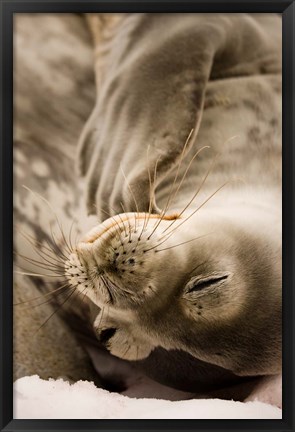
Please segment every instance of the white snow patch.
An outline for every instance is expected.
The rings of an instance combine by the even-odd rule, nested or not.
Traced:
[[[37,375],[19,378],[14,384],[14,419],[21,419],[282,419],[282,409],[260,402],[249,402],[245,403],[215,399],[198,399],[172,402],[167,400],[151,399],[135,399],[98,388],[92,382],[82,381],[72,384],[62,379],[55,380],[51,379],[47,381],[40,379]]]

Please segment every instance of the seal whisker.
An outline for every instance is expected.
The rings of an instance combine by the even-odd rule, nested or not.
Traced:
[[[53,278],[60,277],[60,275],[43,274],[33,273],[25,272],[21,272],[14,270],[14,273],[21,275],[37,277],[49,277]]]
[[[202,148],[196,151],[196,152],[189,163],[187,167],[179,185],[173,198],[174,199],[178,192],[189,170],[192,163],[197,156],[205,149],[209,149],[211,147],[209,146],[203,146]],[[223,144],[222,147],[223,147],[227,144],[232,140],[238,137],[238,135],[234,135],[226,140]],[[218,154],[216,156],[217,159],[217,156],[221,156],[222,152]],[[210,170],[212,169],[211,167]],[[174,220],[173,223],[175,222]],[[181,217],[181,214],[180,215]]]
[[[147,218],[145,213],[145,217],[143,227],[141,234],[142,234],[143,230],[145,230],[147,223],[148,223],[151,212],[152,204],[152,186],[151,175],[149,165],[149,153],[150,145],[149,143],[147,147],[146,158],[147,159],[146,162],[148,175],[149,183],[149,201],[148,212],[148,216]]]
[[[79,240],[80,242],[81,235],[81,231],[78,225],[77,219],[76,222],[75,220],[77,228],[74,242],[73,242],[75,246],[78,242]],[[74,247],[73,250],[74,252]]]
[[[151,250],[155,249],[159,246],[166,242],[173,234],[173,232],[169,232],[167,233],[161,237],[159,239],[159,243],[158,243],[154,246],[148,249],[145,249],[145,252],[147,252]],[[160,240],[165,239],[162,241]]]
[[[117,220],[115,218],[114,220],[114,215],[111,215],[110,213],[103,209],[100,210],[108,216],[108,218],[112,218],[112,219],[115,224],[115,226],[117,226],[120,230],[120,226]],[[113,207],[110,206],[111,208],[114,212],[115,213],[116,213],[113,208]],[[120,219],[122,220],[121,217]],[[125,224],[124,227],[125,229]]]
[[[50,254],[46,253],[43,249],[48,250],[48,248],[44,247],[44,245],[40,242],[36,242],[38,241],[35,242],[41,246],[39,247],[41,248],[37,249],[36,245],[33,240],[34,240],[32,236],[31,235],[32,241],[26,234],[21,231],[19,231],[21,235],[25,238],[28,243],[33,246],[34,249],[37,254],[41,258],[45,260],[44,256],[41,256],[41,254],[45,255],[47,257],[47,261],[49,264],[56,265],[55,263],[60,264],[61,262],[57,257],[53,250],[52,249],[50,253]],[[54,257],[52,254],[51,253],[54,253]]]
[[[156,223],[151,235],[149,236],[151,237],[158,227],[162,221],[169,207],[171,198],[174,188],[175,184],[177,180],[180,168],[184,155],[187,146],[193,133],[194,129],[192,129],[189,134],[186,140],[180,155],[180,159],[177,168],[175,176],[171,187],[168,196],[168,200],[167,198],[166,204],[160,215],[160,219]]]
[[[233,181],[238,181],[241,179],[233,179],[226,182],[222,185],[214,192],[199,206],[187,217],[175,228],[171,231],[169,232],[172,233],[176,231],[176,230],[188,220],[198,211],[211,199],[221,190],[226,186]]]
[[[57,267],[58,268],[62,262],[61,260],[56,258],[56,256],[54,257],[51,255],[50,255],[43,250],[42,245],[40,249],[37,249],[36,246],[33,245],[33,247],[35,251],[36,254],[47,263]]]
[[[15,251],[14,250],[13,254],[19,257],[25,261],[29,263],[34,265],[36,267],[42,268],[46,270],[55,271],[56,273],[63,272],[64,270],[64,266],[55,264],[49,264],[45,262],[40,261],[36,260],[38,259],[30,258]],[[22,267],[19,263],[16,262],[15,265],[21,268],[23,268],[23,270],[27,271],[27,269]]]
[[[109,214],[109,213],[102,209],[103,212],[109,215],[109,219],[110,217],[113,221],[115,225],[114,228],[116,232],[118,234],[118,238],[124,251],[124,245],[121,238],[121,232],[120,230],[121,228],[118,222],[114,217],[114,216]],[[120,215],[118,215],[123,225],[126,236],[127,236],[126,228],[124,223]],[[114,212],[114,209],[110,206],[113,210]]]
[[[15,227],[18,231],[28,242],[34,246],[38,245],[42,248],[44,249],[51,254],[51,253],[53,254],[52,257],[53,258],[57,256],[60,258],[61,258],[60,256],[55,253],[57,252],[53,250],[47,239],[46,240],[46,245],[37,240],[31,235],[30,234],[23,231],[16,225],[14,225]]]
[[[72,232],[75,222],[75,220],[73,220],[69,231],[69,242],[71,250],[72,252],[74,249],[72,242]]]
[[[147,224],[149,221],[152,210],[152,204],[154,196],[154,192],[153,187],[154,189],[154,184],[152,184],[151,174],[149,164],[149,151],[150,145],[148,145],[147,152],[147,166],[149,182],[149,200],[148,215]]]
[[[62,235],[63,240],[65,247],[66,253],[67,251],[70,255],[73,251],[73,250],[70,245],[67,239],[66,238],[66,237],[61,224],[60,223],[60,228]],[[61,250],[60,247],[59,249]]]
[[[61,274],[62,275],[64,271],[64,268],[60,266],[52,266],[48,264],[39,262],[40,261],[31,261],[30,258],[29,258],[19,255],[23,260],[29,263],[34,265],[34,266],[44,270],[47,270],[53,272],[57,274]],[[24,270],[27,271],[28,269],[16,263],[15,264],[15,265]]]
[[[147,222],[148,223],[150,219],[152,212],[152,205],[153,199],[155,202],[155,191],[156,185],[157,171],[157,167],[162,155],[159,155],[157,159],[154,167],[153,180],[152,182],[151,178],[151,174],[149,170],[149,181],[150,185],[149,190],[150,195],[149,204],[149,214]],[[148,241],[150,239],[151,235],[148,237]]]
[[[18,302],[13,304],[13,306],[17,306],[35,301],[41,298],[47,297],[52,295],[55,296],[57,292],[69,288],[71,288],[71,284],[70,286],[69,283],[67,283],[51,291],[36,297],[30,299],[22,302]]]
[[[40,302],[37,304],[32,304],[29,306],[21,307],[22,310],[29,310],[32,308],[36,308],[46,304],[52,304],[52,299],[61,296],[66,293],[69,289],[72,289],[72,287],[68,285],[69,286],[65,286],[60,289],[61,290],[55,290],[60,292],[51,293],[47,293],[48,296],[49,294],[53,297],[47,299],[44,301]],[[28,301],[16,304],[16,306],[20,306],[23,304],[28,303],[32,303],[39,297],[35,297],[37,298]],[[44,296],[40,296],[39,299],[43,297],[45,297],[46,294],[42,295]]]
[[[104,275],[104,277],[103,277],[105,284],[106,282],[107,287],[110,292],[112,296],[112,300],[115,298],[113,297],[117,297],[117,292],[118,291],[114,290],[114,284],[110,281],[108,277]]]
[[[73,286],[73,287],[69,289],[71,289],[71,292],[61,304],[59,304],[58,308],[55,309],[52,314],[50,314],[48,318],[44,321],[38,329],[33,335],[34,336],[39,332],[41,328],[43,328],[50,319],[53,316],[58,312],[67,301],[73,295],[77,288],[77,286]]]
[[[46,270],[54,271],[57,273],[61,272],[61,271],[64,272],[64,267],[58,266],[54,264],[54,265],[47,264],[31,258],[25,256],[14,251],[14,254],[20,257],[24,260],[36,266],[37,267],[42,268]],[[18,264],[19,263],[15,263],[15,265],[21,268],[23,267]],[[22,269],[25,270],[26,272],[26,269]]]
[[[52,272],[53,275],[62,277],[64,274],[64,270],[59,270],[55,268],[51,268],[47,265],[46,267],[45,263],[43,266],[39,264],[29,261],[29,259],[23,258],[23,259],[36,267],[40,268],[40,269]],[[21,269],[22,271],[31,273],[30,272],[30,270],[29,270],[18,263],[14,263],[14,267],[15,266]],[[32,271],[32,273],[37,273],[34,271]]]
[[[127,232],[126,227],[122,218],[120,214],[118,214],[118,218],[119,217],[124,228],[125,236],[128,237],[128,236]]]
[[[118,226],[120,229],[120,225],[118,223],[110,213],[105,210],[101,208],[101,211],[107,215],[109,217],[107,218],[112,218],[113,222],[114,220],[115,226]],[[117,230],[116,229],[116,234],[118,234],[118,238],[117,236],[116,239],[119,239],[120,242],[120,233],[119,235]],[[104,223],[99,224],[105,228],[105,230],[109,229],[104,225]],[[115,252],[114,248],[110,245],[108,246]],[[122,246],[122,243],[121,244]]]
[[[121,292],[122,291],[126,293],[127,294],[133,295],[132,291],[130,291],[127,289],[122,287],[118,287],[116,283],[111,280],[112,279],[108,276],[105,276],[112,285],[114,287],[119,291],[117,292]]]
[[[59,252],[60,256],[65,257],[63,258],[67,259],[67,257],[58,245],[54,235],[52,223],[50,223],[50,231],[51,237],[53,244],[58,252]]]
[[[166,237],[162,242],[158,243],[154,246],[150,248],[144,250],[144,252],[147,252],[151,250],[155,249],[162,244],[168,240],[172,235],[172,233],[170,234],[171,233],[167,233],[166,236],[163,237]]]
[[[124,178],[126,182],[132,198],[135,204],[136,212],[137,210],[137,215],[139,215],[139,208],[133,192],[131,186],[128,181],[123,169],[122,165],[120,163],[120,168]],[[136,215],[135,218],[135,233],[137,232],[136,219]]]
[[[129,231],[129,242],[131,242],[132,229],[131,226],[129,218],[127,218],[127,220]],[[123,211],[123,213],[126,213],[124,206],[122,202],[120,202],[121,207]]]
[[[48,200],[46,199],[38,193],[34,191],[28,187],[24,185],[21,186],[24,188],[34,195],[34,196],[38,197],[45,202],[51,211],[54,216],[63,238],[64,242],[69,253],[73,252],[71,251],[66,239],[60,222],[56,214]]]
[[[165,214],[170,205],[173,191],[179,174],[180,169],[184,156],[185,152],[191,137],[194,131],[192,128],[186,140],[181,153],[180,158],[174,178],[172,185],[169,192],[167,201],[165,207],[164,212]]]
[[[42,255],[42,254],[37,252],[37,250],[35,250],[36,255],[37,255],[44,261],[40,261],[36,259],[28,257],[19,253],[15,251],[14,250],[14,254],[20,257],[25,260],[30,261],[31,260],[33,264],[33,260],[36,264],[39,264],[45,266],[46,268],[61,269],[61,270],[64,268],[61,261],[51,261],[43,256]]]
[[[211,147],[209,146],[203,146],[203,147],[197,150],[191,159],[185,171],[177,188],[171,200],[170,204],[170,206],[175,198],[176,198],[179,191],[185,179],[192,164],[195,158],[205,149],[209,149]]]
[[[58,241],[57,242],[55,231],[54,233],[52,224],[50,224],[51,236],[54,242],[54,244],[57,249],[59,255],[62,256],[66,257],[65,253],[66,254],[70,254],[74,251],[73,250],[68,243],[68,241],[64,240],[65,236],[64,232],[62,236],[64,238],[59,241],[59,244]]]
[[[83,300],[84,301],[87,294],[87,288],[85,288],[81,291],[77,290],[76,297],[74,295],[69,304],[69,307],[73,302],[75,300],[81,295],[84,294],[84,295],[81,301],[82,301],[83,304]],[[86,294],[85,292],[86,290]]]
[[[207,236],[208,235],[209,235],[213,233],[209,233],[205,234],[201,236],[196,237],[187,241],[180,243],[176,245],[171,246],[166,248],[161,249],[157,249],[156,252],[159,252],[174,248],[180,246],[194,241]]]
[[[124,252],[125,252],[124,245],[123,241],[122,240],[120,229],[120,225],[118,223],[115,225],[118,225],[113,227],[118,235],[118,237],[117,237],[122,247],[123,251]],[[114,217],[111,217],[111,218],[116,224],[116,221]],[[125,229],[125,224],[124,227]],[[118,226],[118,228],[116,227]]]
[[[119,241],[124,251],[124,245],[122,241],[121,234],[120,230],[121,228],[118,222],[114,217],[114,216],[110,214],[110,213],[103,209],[101,209],[102,212],[106,214],[109,218],[113,220],[114,224],[114,228],[118,236],[116,237]],[[127,233],[125,225],[120,215],[118,215],[123,225],[125,234],[127,237]],[[108,228],[102,223],[101,225],[105,227],[107,231]],[[113,251],[115,250],[112,247]],[[110,207],[112,208],[111,205]]]
[[[113,218],[114,217],[117,213],[113,207],[109,204],[108,205],[111,209],[113,211],[114,215],[111,214],[103,209],[101,209],[108,217],[113,219],[116,225],[120,230],[120,226],[118,222],[118,221]],[[118,214],[118,216],[120,219],[124,228],[125,235],[127,236],[127,233],[125,225],[123,220],[120,214]]]
[[[221,155],[218,153],[213,160],[213,161],[210,166],[201,183],[191,199],[188,203],[179,214],[179,217],[183,216],[182,215],[186,210],[192,203],[199,193],[209,175],[215,165],[217,161],[217,158]],[[163,232],[163,233],[167,231],[175,222],[175,219]]]
[[[114,301],[113,294],[110,289],[108,282],[104,277],[103,275],[100,275],[100,278],[104,284],[105,288],[106,288],[109,295],[110,304],[111,302],[113,305]]]

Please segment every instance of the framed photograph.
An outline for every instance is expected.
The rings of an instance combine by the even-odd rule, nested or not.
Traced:
[[[142,430],[294,430],[293,398],[294,380],[293,300],[294,139],[293,128],[294,98],[294,1],[127,2],[115,1],[37,2],[1,1],[2,84],[1,193],[1,430]]]

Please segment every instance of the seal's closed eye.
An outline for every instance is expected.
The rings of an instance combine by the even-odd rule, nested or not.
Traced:
[[[200,291],[207,288],[214,286],[216,286],[223,282],[227,280],[230,274],[226,273],[227,274],[215,274],[205,278],[201,277],[193,277],[186,286],[186,292],[190,293],[191,292]]]

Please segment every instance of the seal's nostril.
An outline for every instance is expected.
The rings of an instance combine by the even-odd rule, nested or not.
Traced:
[[[108,328],[103,330],[102,330],[100,334],[100,341],[102,344],[107,343],[112,336],[114,336],[114,335],[117,330],[116,328]]]

